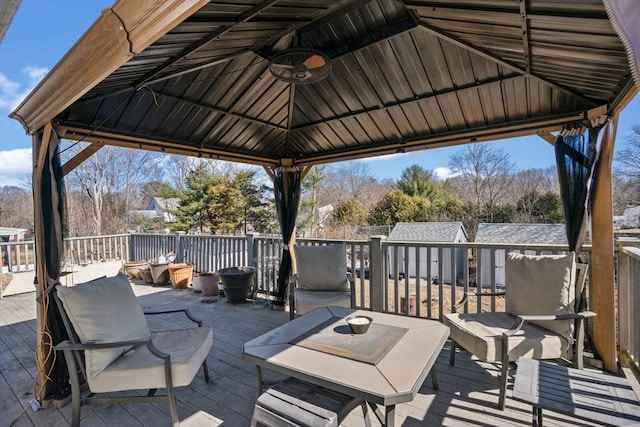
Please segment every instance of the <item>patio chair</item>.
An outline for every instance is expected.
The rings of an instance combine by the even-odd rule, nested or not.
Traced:
[[[297,272],[289,286],[290,320],[296,315],[302,315],[318,307],[331,306],[337,306],[351,308],[355,306],[355,284],[347,271],[346,262],[346,254],[344,245],[336,244],[320,246],[294,246],[297,268]]]
[[[71,287],[57,285],[53,295],[70,339],[55,346],[56,350],[64,353],[69,373],[72,397],[72,427],[80,424],[80,408],[82,404],[103,404],[168,402],[173,426],[178,426],[179,422],[173,388],[189,385],[202,365],[205,381],[209,383],[209,377],[206,358],[212,346],[212,330],[191,315],[188,310],[175,310],[160,312],[144,313],[126,277],[121,273],[113,277],[105,277]],[[161,314],[184,313],[195,327],[155,332],[150,331],[144,314]],[[148,390],[147,395],[94,397],[96,393],[120,392],[128,390]],[[81,397],[81,377],[86,381],[90,393],[86,397]],[[158,388],[166,388],[166,394],[155,395]]]
[[[483,361],[500,364],[500,388],[498,408],[504,410],[509,365],[520,358],[573,360],[574,367],[583,368],[584,319],[595,316],[593,312],[581,311],[581,304],[587,268],[587,264],[576,264],[573,252],[563,255],[526,255],[510,252],[506,261],[506,283],[505,292],[466,293],[463,299],[455,305],[454,311],[466,303],[470,296],[483,297],[505,295],[505,312],[460,313],[444,314],[443,323],[450,328],[451,349],[450,364],[454,364],[457,345],[462,347]]]

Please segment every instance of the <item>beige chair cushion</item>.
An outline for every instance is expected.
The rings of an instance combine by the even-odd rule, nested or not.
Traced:
[[[295,302],[295,310],[297,315],[302,315],[311,311],[319,307],[336,306],[348,308],[351,308],[351,292],[323,291],[308,291],[296,290],[294,294]]]
[[[349,291],[349,285],[347,279],[346,257],[345,250],[343,245],[326,245],[324,246],[295,246],[295,253],[297,269],[297,288],[301,290],[316,291]]]
[[[576,267],[573,252],[563,255],[526,255],[518,253],[510,252],[507,257],[505,268],[506,287],[505,312],[515,315],[545,315],[574,313]],[[563,321],[545,321],[531,322],[563,336],[570,343],[573,331],[573,320]]]
[[[137,346],[122,355],[98,374],[87,379],[91,392],[105,392],[125,390],[166,388],[164,369],[164,362],[151,354],[146,346]],[[173,387],[185,386],[190,384],[212,347],[212,332],[210,327],[198,327],[189,329],[154,332],[151,335],[152,342],[160,351],[171,355]]]
[[[460,314],[444,314],[443,319],[444,325],[450,327],[450,338],[462,347],[485,362],[501,362],[502,334],[514,324],[516,317],[503,312],[488,312],[486,313]],[[522,329],[509,339],[509,361],[516,361],[520,357],[540,359],[553,359],[566,356],[568,342],[558,335],[535,325],[525,323]]]
[[[58,286],[57,291],[60,299],[76,333],[82,343],[94,342],[98,343],[149,339],[150,333],[144,314],[125,275],[120,272],[117,276],[98,279],[71,287]],[[95,376],[105,369],[109,364],[130,348],[123,348],[85,351],[85,357],[88,376]]]

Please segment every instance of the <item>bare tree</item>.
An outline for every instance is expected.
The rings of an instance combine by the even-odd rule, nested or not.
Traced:
[[[626,136],[623,147],[615,154],[614,161],[615,163],[613,189],[614,196],[614,212],[617,214],[622,214],[626,207],[640,204],[640,126],[634,126],[630,135]]]
[[[559,194],[559,187],[557,175],[557,171],[555,167],[549,167],[545,169],[527,169],[520,171],[515,174],[512,187],[509,191],[508,198],[509,203],[517,205],[517,210],[514,216],[513,221],[527,223],[534,222],[533,216],[537,206],[543,196],[549,193]]]
[[[487,144],[472,144],[450,156],[449,165],[456,177],[451,182],[458,187],[460,196],[466,201],[474,206],[477,211],[477,218],[484,211],[488,221],[492,222],[495,210],[497,206],[507,200],[508,191],[512,184],[515,167],[514,163],[510,161],[509,155],[500,149],[493,149]]]
[[[33,203],[31,191],[19,187],[11,186],[0,187],[0,225],[5,227],[20,228],[24,228],[33,232]]]
[[[164,155],[158,153],[105,146],[73,170],[72,174],[68,176],[69,191],[77,193],[78,198],[74,200],[78,203],[85,198],[90,201],[90,207],[92,227],[91,232],[99,235],[106,231],[110,232],[125,231],[125,223],[122,219],[127,211],[131,209],[142,184],[148,180],[159,179],[159,166]],[[64,153],[65,157],[71,157],[83,149],[83,144],[74,144]]]

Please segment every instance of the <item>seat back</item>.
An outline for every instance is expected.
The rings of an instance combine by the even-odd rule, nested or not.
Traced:
[[[121,273],[116,276],[98,279],[71,287],[57,285],[56,292],[58,298],[71,326],[82,344],[91,342],[102,343],[141,340],[148,340],[150,336],[150,331],[143,312],[126,277]],[[130,348],[124,347],[117,348],[90,350],[85,351],[85,359],[87,379],[96,376],[113,361]]]
[[[507,257],[506,266],[506,288],[505,311],[515,316],[520,315],[558,315],[575,313],[576,301],[576,269],[575,256],[573,252],[561,255],[527,255],[514,252],[510,252]],[[553,321],[530,321],[535,324],[562,336],[571,344],[574,325],[573,320],[555,320]]]
[[[296,286],[301,290],[314,291],[332,291],[349,292],[350,288],[347,278],[346,253],[344,245],[340,244],[331,244],[323,246],[295,246],[295,254],[297,269],[297,282]]]

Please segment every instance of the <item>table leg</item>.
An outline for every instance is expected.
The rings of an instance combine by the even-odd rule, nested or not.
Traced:
[[[387,427],[394,427],[395,413],[395,405],[390,405],[385,407],[385,424],[383,424]]]
[[[265,384],[263,382],[261,366],[257,365],[256,366],[257,373],[258,387],[258,395],[259,397],[262,393],[264,388],[265,388]]]

